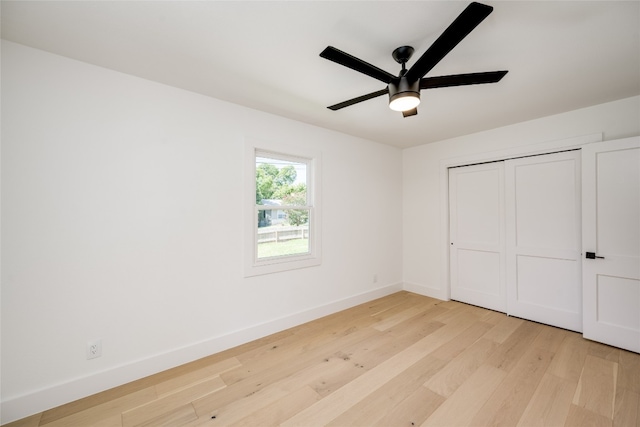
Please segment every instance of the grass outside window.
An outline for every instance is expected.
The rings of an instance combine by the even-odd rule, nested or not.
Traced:
[[[258,258],[264,258],[305,254],[309,252],[309,239],[292,239],[290,240],[275,242],[271,242],[259,243],[257,246]]]

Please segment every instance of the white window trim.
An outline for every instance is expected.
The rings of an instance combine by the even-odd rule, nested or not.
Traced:
[[[321,265],[321,221],[321,155],[319,151],[307,149],[280,142],[264,141],[247,138],[245,142],[244,187],[244,198],[245,202],[244,215],[244,276],[248,277],[316,266]],[[271,153],[274,155],[295,161],[308,160],[307,177],[307,192],[309,212],[309,253],[257,260],[257,231],[255,195],[256,191],[255,184],[255,161],[256,153],[263,155]]]

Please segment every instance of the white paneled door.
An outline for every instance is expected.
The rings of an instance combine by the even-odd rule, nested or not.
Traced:
[[[571,151],[509,160],[505,162],[506,251],[507,314],[575,331],[582,331],[581,233],[581,192],[580,151]]]
[[[451,298],[516,316],[576,331],[582,331],[581,232],[580,152],[576,150],[449,169]]]
[[[505,276],[504,266],[505,252],[504,229],[504,166],[502,162],[493,163],[449,169],[450,231],[450,265],[451,297],[456,300],[503,312],[506,311]]]
[[[584,337],[640,353],[640,137],[590,144],[582,149],[583,195],[582,219],[583,227],[583,285]]]

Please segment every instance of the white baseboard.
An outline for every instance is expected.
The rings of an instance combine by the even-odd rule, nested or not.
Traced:
[[[449,300],[449,298],[445,295],[445,291],[441,289],[437,288],[432,288],[425,285],[422,285],[409,282],[404,282],[403,286],[403,290],[421,295],[430,297],[442,300]]]
[[[399,283],[382,287],[303,311],[295,313],[241,330],[236,331],[187,346],[111,368],[110,369],[34,391],[2,402],[0,411],[2,424],[14,421],[130,382],[219,352],[322,317],[403,290],[403,285]]]

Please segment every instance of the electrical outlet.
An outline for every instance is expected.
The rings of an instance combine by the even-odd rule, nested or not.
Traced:
[[[102,343],[101,339],[95,339],[87,342],[86,349],[86,356],[87,360],[96,358],[101,356],[102,354]]]
[[[378,279],[378,277],[377,273],[374,273],[373,278],[373,283],[377,283]]]

